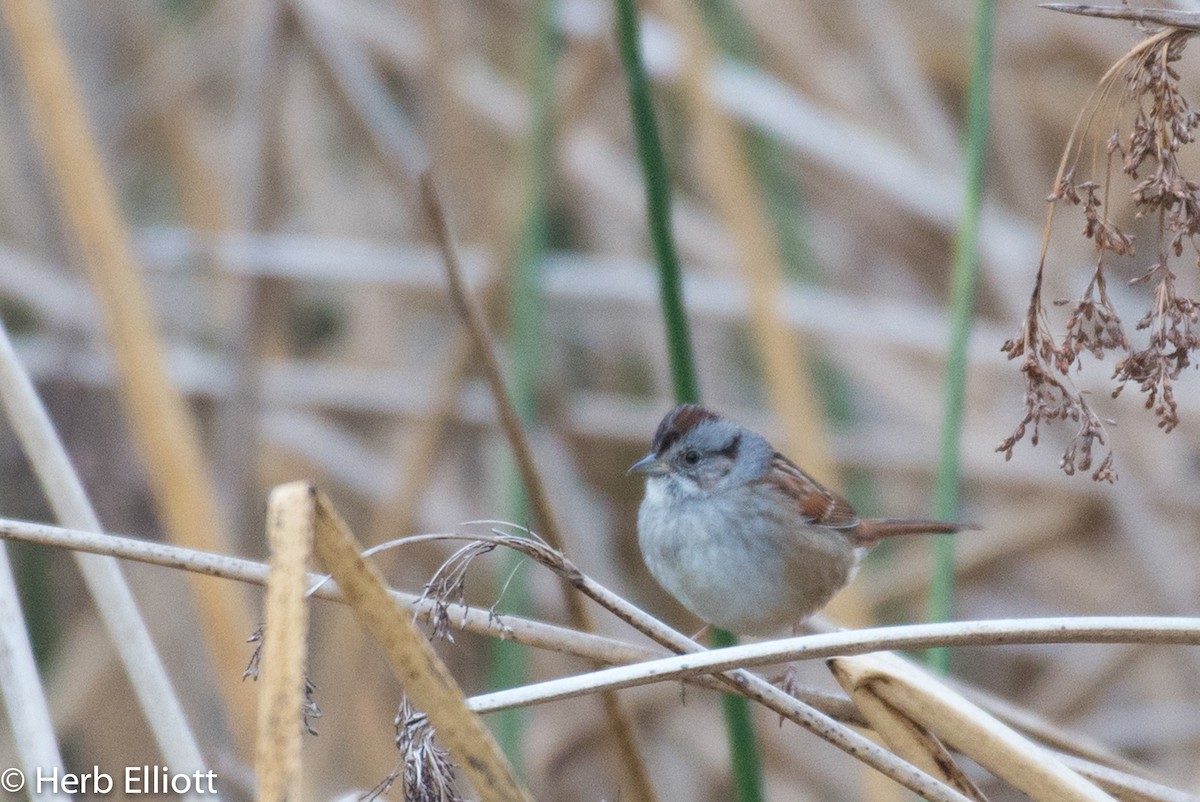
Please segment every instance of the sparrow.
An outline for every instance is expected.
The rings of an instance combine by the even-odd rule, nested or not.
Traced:
[[[701,406],[686,403],[673,409],[662,419],[653,438],[650,453],[632,465],[628,471],[646,476],[644,497],[638,513],[638,541],[645,563],[655,579],[686,608],[707,623],[741,634],[768,635],[788,625],[793,627],[825,606],[836,592],[849,583],[870,547],[884,538],[901,535],[954,533],[970,527],[931,520],[861,519],[846,500],[828,489],[771,446],[763,436]]]

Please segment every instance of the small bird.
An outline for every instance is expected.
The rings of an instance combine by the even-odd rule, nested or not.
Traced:
[[[667,591],[704,622],[741,634],[765,635],[798,623],[824,607],[836,592],[850,582],[867,550],[882,538],[900,535],[953,533],[969,527],[930,520],[861,519],[846,500],[829,490],[772,447],[764,437],[696,404],[683,404],[670,411],[659,424],[649,453],[628,470],[646,476],[646,491],[637,516],[639,543],[647,568]]]

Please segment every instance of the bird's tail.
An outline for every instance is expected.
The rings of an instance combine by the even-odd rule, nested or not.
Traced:
[[[884,519],[864,519],[853,530],[854,539],[863,545],[870,546],[885,538],[909,535],[953,534],[965,530],[977,529],[980,527],[969,524],[960,524],[928,520]]]

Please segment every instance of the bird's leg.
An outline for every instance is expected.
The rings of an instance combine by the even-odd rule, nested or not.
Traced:
[[[797,678],[797,663],[793,661],[787,664],[785,671],[781,676],[770,681],[789,695],[795,696],[798,685]],[[801,622],[792,625],[792,633],[793,637],[797,636],[802,628]]]
[[[713,624],[705,624],[701,629],[691,636],[691,640],[698,642],[702,642],[702,639],[706,639],[713,628]]]

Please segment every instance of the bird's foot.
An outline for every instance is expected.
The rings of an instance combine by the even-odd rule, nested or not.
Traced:
[[[771,683],[789,695],[795,696],[799,686],[797,677],[798,671],[795,663],[789,663],[786,668],[783,674],[771,679]]]

